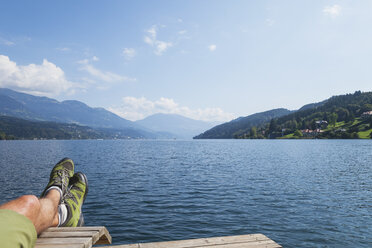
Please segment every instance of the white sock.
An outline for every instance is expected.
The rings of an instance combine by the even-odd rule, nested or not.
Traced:
[[[67,208],[65,204],[63,203],[58,206],[58,218],[59,224],[58,222],[58,227],[62,225],[66,221],[68,212],[67,213]]]
[[[51,186],[51,187],[47,189],[44,195],[45,197],[49,191],[53,189],[59,190],[58,191],[60,194],[61,200],[63,195],[61,188],[60,188],[56,186]]]

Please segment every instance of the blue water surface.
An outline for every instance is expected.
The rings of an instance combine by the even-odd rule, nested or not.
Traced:
[[[59,159],[68,156],[75,161],[76,171],[83,171],[89,178],[89,194],[83,209],[86,225],[105,225],[113,237],[114,244],[120,244],[197,238],[258,233],[262,233],[285,247],[372,247],[372,141],[368,140],[200,140],[193,141],[118,140],[82,140],[78,141],[0,141],[0,204],[24,194],[40,194],[48,182],[50,170]]]

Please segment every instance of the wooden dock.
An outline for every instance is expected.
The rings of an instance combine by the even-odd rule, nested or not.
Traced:
[[[213,247],[222,248],[279,248],[283,247],[262,234],[250,234],[248,235],[231,236],[221,237],[206,238],[175,241],[131,244],[127,245],[104,246],[102,247],[111,248],[203,248],[209,248]],[[111,244],[112,238],[105,227],[83,227],[69,228],[63,227],[61,228],[50,228],[48,229],[40,235],[36,242],[35,248],[58,248],[62,247],[71,248],[90,248],[95,245],[104,245]]]
[[[41,234],[39,236],[35,244],[35,248],[63,248],[61,247],[70,248],[90,248],[96,244],[111,244],[112,240],[111,236],[106,228],[102,226],[96,227],[69,227],[49,228]]]
[[[206,238],[174,241],[161,242],[147,243],[143,243],[126,245],[110,246],[103,246],[109,248],[210,248],[214,247],[219,248],[281,248],[281,246],[269,238],[262,234],[250,234],[248,235],[231,236],[221,237]]]

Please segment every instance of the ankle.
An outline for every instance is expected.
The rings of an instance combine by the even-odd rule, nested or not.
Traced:
[[[58,203],[59,203],[62,197],[62,192],[59,188],[55,187],[53,187],[49,189],[46,194],[45,198],[49,198]]]

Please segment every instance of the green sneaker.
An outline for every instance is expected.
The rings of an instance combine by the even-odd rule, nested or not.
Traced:
[[[68,158],[63,158],[65,159],[60,160],[54,167],[51,172],[49,182],[48,184],[41,195],[41,197],[44,197],[47,193],[48,191],[52,189],[56,189],[60,191],[61,195],[61,201],[59,202],[63,202],[63,195],[65,195],[68,189],[69,181],[70,177],[72,177],[74,173],[74,164],[72,160]]]
[[[67,219],[59,226],[70,227],[84,226],[84,220],[82,212],[82,206],[86,198],[88,191],[88,181],[86,175],[80,172],[76,172],[70,180],[70,188],[64,196],[64,204],[67,209]]]

